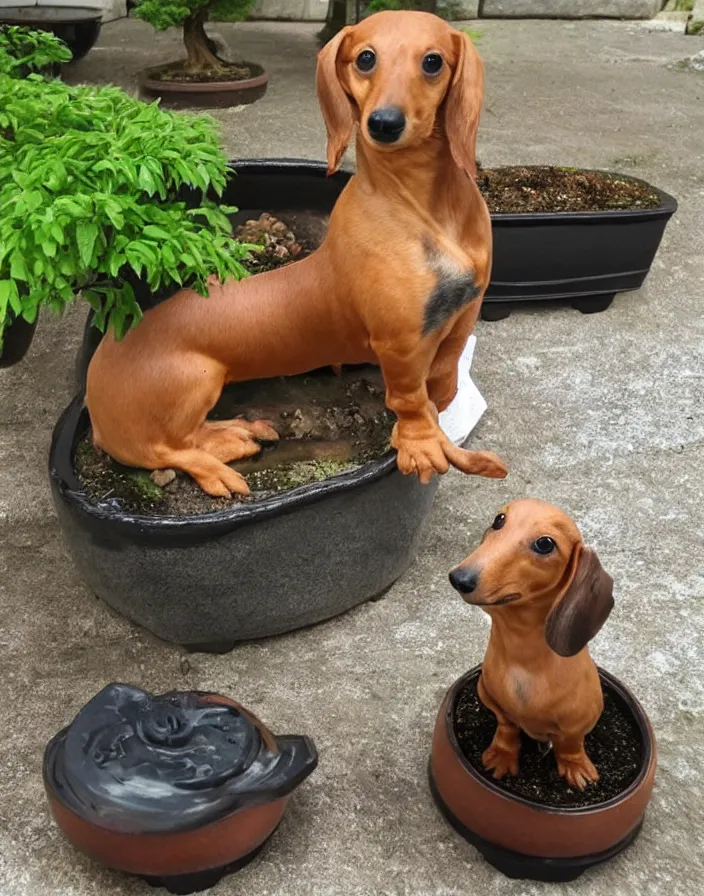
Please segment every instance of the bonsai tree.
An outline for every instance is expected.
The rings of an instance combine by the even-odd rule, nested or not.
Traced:
[[[236,22],[246,19],[255,0],[141,0],[135,10],[135,15],[148,22],[159,31],[172,27],[182,27],[187,58],[183,65],[183,71],[188,74],[198,76],[216,76],[225,72],[231,67],[229,63],[219,57],[205,31],[204,24],[209,20]]]
[[[110,325],[119,337],[142,316],[134,289],[142,284],[152,291],[173,289],[184,283],[207,296],[207,277],[213,273],[222,279],[247,275],[241,263],[251,248],[232,239],[227,211],[206,196],[211,191],[220,196],[229,175],[215,122],[207,118],[163,111],[155,104],[149,106],[113,87],[71,87],[59,80],[46,81],[34,74],[23,80],[0,74],[0,350],[4,328],[19,316],[32,323],[43,306],[60,313],[79,293],[95,311],[95,323],[102,329]]]

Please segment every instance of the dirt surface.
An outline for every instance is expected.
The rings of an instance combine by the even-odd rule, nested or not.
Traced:
[[[479,700],[476,687],[478,678],[474,677],[459,696],[455,711],[455,731],[464,756],[481,775],[509,793],[545,805],[562,808],[576,808],[597,805],[622,793],[636,778],[640,769],[643,745],[639,730],[633,718],[625,712],[619,699],[608,689],[604,690],[605,708],[600,720],[585,740],[585,750],[599,772],[601,779],[581,792],[570,788],[558,774],[554,755],[547,745],[531,740],[522,731],[519,776],[507,776],[498,781],[481,765],[481,755],[492,741],[496,728],[496,718]]]
[[[305,256],[317,247],[317,243],[307,243],[303,245],[297,241],[296,236],[288,224],[264,211],[257,219],[250,219],[235,229],[234,236],[239,242],[256,244],[262,247],[260,251],[251,253],[251,257],[246,266],[252,274],[258,273],[280,267]]]
[[[149,70],[149,75],[153,80],[173,82],[192,83],[215,83],[244,81],[262,74],[263,69],[259,66],[244,62],[233,63],[223,62],[217,70],[191,73],[184,71],[184,61],[179,61]]]
[[[660,203],[659,195],[649,188],[626,177],[576,169],[541,166],[515,166],[492,169],[478,168],[478,184],[491,213],[579,211],[650,208],[655,207]]]
[[[79,443],[76,453],[76,468],[81,484],[92,500],[126,512],[160,516],[194,514],[226,510],[234,503],[252,503],[290,489],[354,469],[388,452],[393,416],[385,409],[383,384],[378,369],[370,367],[344,369],[339,376],[329,369],[302,376],[238,384],[227,387],[212,415],[213,419],[227,419],[238,416],[271,420],[280,437],[280,442],[265,445],[259,456],[231,465],[244,475],[252,492],[251,496],[228,499],[213,498],[203,492],[191,478],[185,474],[160,471],[152,475],[147,471],[125,467],[93,448],[89,431]]]

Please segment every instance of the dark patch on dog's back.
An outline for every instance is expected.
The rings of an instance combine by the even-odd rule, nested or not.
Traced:
[[[435,286],[426,304],[424,315],[423,335],[427,335],[440,328],[457,312],[476,298],[481,294],[481,287],[476,285],[473,271],[463,271],[451,272],[442,262],[432,245],[426,245],[426,254],[431,268],[435,273],[437,278]]]

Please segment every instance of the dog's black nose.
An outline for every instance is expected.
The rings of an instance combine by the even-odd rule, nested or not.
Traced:
[[[470,594],[475,591],[478,585],[479,575],[477,571],[472,568],[458,567],[450,572],[449,578],[451,584],[456,590],[462,594]]]
[[[395,107],[388,107],[375,110],[369,115],[367,124],[370,135],[375,141],[383,143],[392,143],[398,140],[404,130],[406,122],[404,113],[399,109]]]

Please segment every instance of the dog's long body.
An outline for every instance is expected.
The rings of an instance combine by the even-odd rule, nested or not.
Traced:
[[[450,580],[467,602],[485,609],[492,619],[492,628],[478,686],[480,701],[496,715],[498,730],[482,758],[486,768],[494,771],[495,778],[518,773],[520,743],[519,728],[536,740],[553,744],[559,774],[571,785],[582,789],[600,776],[584,750],[584,737],[593,729],[603,710],[603,696],[597,670],[586,645],[602,626],[613,606],[611,578],[602,568],[595,553],[584,546],[577,526],[566,514],[551,505],[528,499],[510,503],[498,514],[480,546],[450,574]]]
[[[453,465],[467,473],[503,477],[506,467],[491,452],[469,452],[453,446],[440,430],[436,419],[457,393],[457,362],[475,323],[491,268],[491,221],[474,179],[474,148],[482,94],[482,66],[470,40],[437,18],[421,13],[381,13],[339,33],[319,55],[317,85],[328,134],[328,169],[336,170],[347,145],[357,128],[357,170],[334,207],[326,240],[316,252],[295,264],[237,282],[212,283],[207,300],[186,289],[145,314],[142,322],[119,343],[108,333],[89,366],[86,397],[96,445],[126,464],[152,469],[174,467],[190,473],[207,493],[218,495],[248,491],[243,478],[226,464],[259,451],[258,439],[276,439],[276,434],[265,421],[207,421],[207,416],[228,382],[301,373],[321,366],[368,362],[380,363],[385,382],[387,406],[398,416],[392,439],[402,473],[416,473],[424,482]],[[372,71],[365,71],[368,53],[375,57]]]

